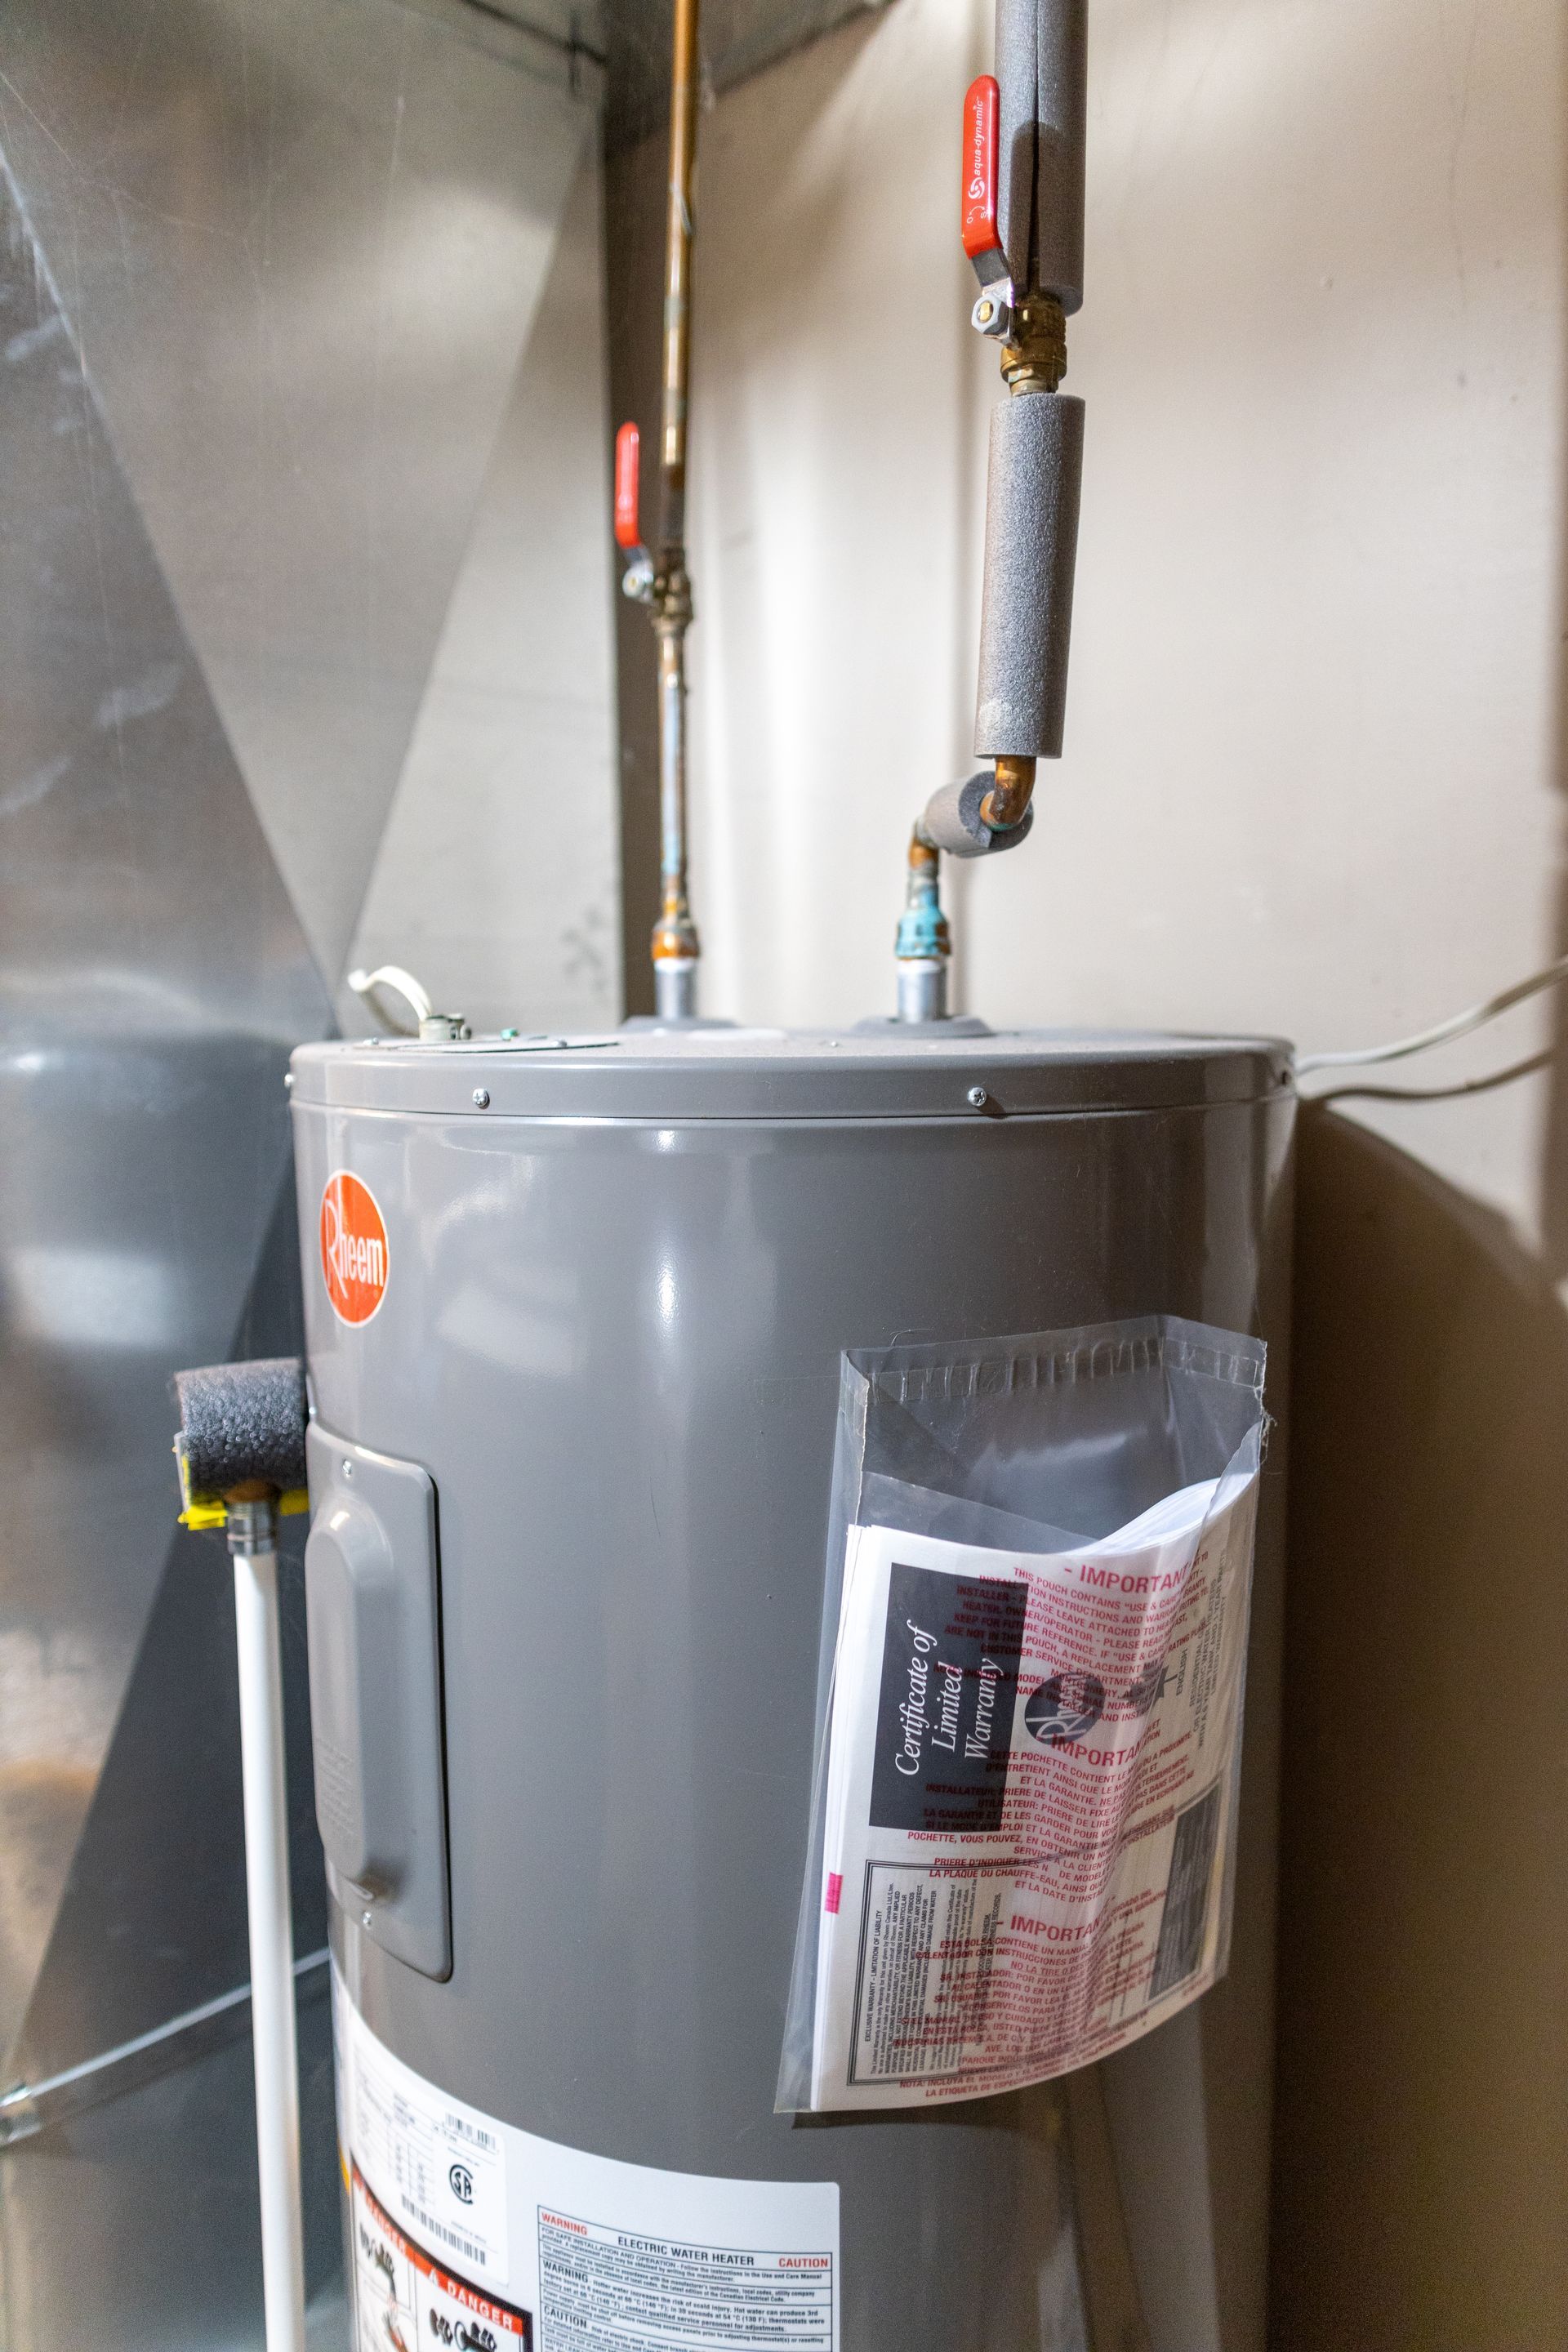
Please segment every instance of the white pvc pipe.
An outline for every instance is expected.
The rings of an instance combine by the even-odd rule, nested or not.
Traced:
[[[304,2282],[296,2030],[283,1734],[282,1681],[276,1550],[234,1556],[258,2166],[267,2352],[305,2352]]]

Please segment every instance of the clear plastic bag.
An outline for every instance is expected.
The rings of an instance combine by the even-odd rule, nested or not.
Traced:
[[[829,1532],[813,1814],[776,2102],[780,2111],[897,2105],[980,2095],[1068,2072],[1138,2036],[1194,1999],[1224,1971],[1228,1946],[1247,1611],[1264,1418],[1262,1342],[1175,1318],[1154,1317],[1049,1334],[852,1352],[843,1361]]]

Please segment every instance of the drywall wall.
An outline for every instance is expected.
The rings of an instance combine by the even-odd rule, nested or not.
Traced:
[[[1556,953],[1562,938],[1564,19],[1553,0],[1093,0],[1087,305],[1069,330],[1070,386],[1089,403],[1083,520],[1068,742],[1026,853],[950,881],[962,1002],[993,1019],[1269,1028],[1315,1048],[1367,1043],[1425,1025]],[[1551,1496],[1568,1237],[1568,1095],[1550,1066],[1504,1090],[1419,1104],[1348,1098],[1305,1125],[1288,1743],[1275,2333],[1283,2347],[1494,2352],[1563,2340],[1568,2113],[1562,2032],[1563,1531]],[[998,393],[993,352],[973,336],[955,228],[959,102],[989,54],[989,0],[899,0],[721,100],[703,121],[693,433],[694,883],[709,1011],[800,1023],[889,1009],[903,840],[927,793],[969,762],[986,415]],[[1540,1053],[1560,1032],[1541,1005],[1389,1083],[1447,1087]]]

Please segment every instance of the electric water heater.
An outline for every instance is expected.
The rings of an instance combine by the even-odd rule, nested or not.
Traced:
[[[822,2347],[822,2352],[1072,2352],[1108,2227],[1119,2234],[1155,2352],[1261,2347],[1268,2137],[1274,1785],[1291,1097],[1286,1049],[1266,1040],[896,1029],[834,1034],[702,1027],[593,1037],[311,1045],[295,1053],[293,1094],[310,1388],[309,1590],[318,1804],[331,1878],[342,2139],[360,2347]],[[1100,2068],[1110,2175],[1078,2163],[1061,2084],[891,2113],[780,2115],[774,2102],[820,1734],[825,1551],[844,1351],[1037,1331],[1150,1315],[1185,1317],[1268,1340],[1269,1442],[1253,1597],[1230,1972],[1204,2001]]]

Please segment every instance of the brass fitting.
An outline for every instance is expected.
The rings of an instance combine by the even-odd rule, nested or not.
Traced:
[[[655,963],[669,961],[685,962],[696,960],[700,953],[699,936],[684,892],[667,889],[658,919],[652,933],[651,956]]]
[[[1012,333],[1002,351],[1001,372],[1013,394],[1055,391],[1067,372],[1066,316],[1058,301],[1047,294],[1033,291],[1016,299],[1012,312]]]
[[[673,558],[662,557],[652,581],[647,598],[656,631],[684,631],[695,617],[691,584],[680,551]]]
[[[1035,757],[1001,754],[994,759],[994,784],[981,801],[980,814],[985,824],[997,831],[1011,831],[1020,824],[1028,809],[1036,778],[1037,762]]]

